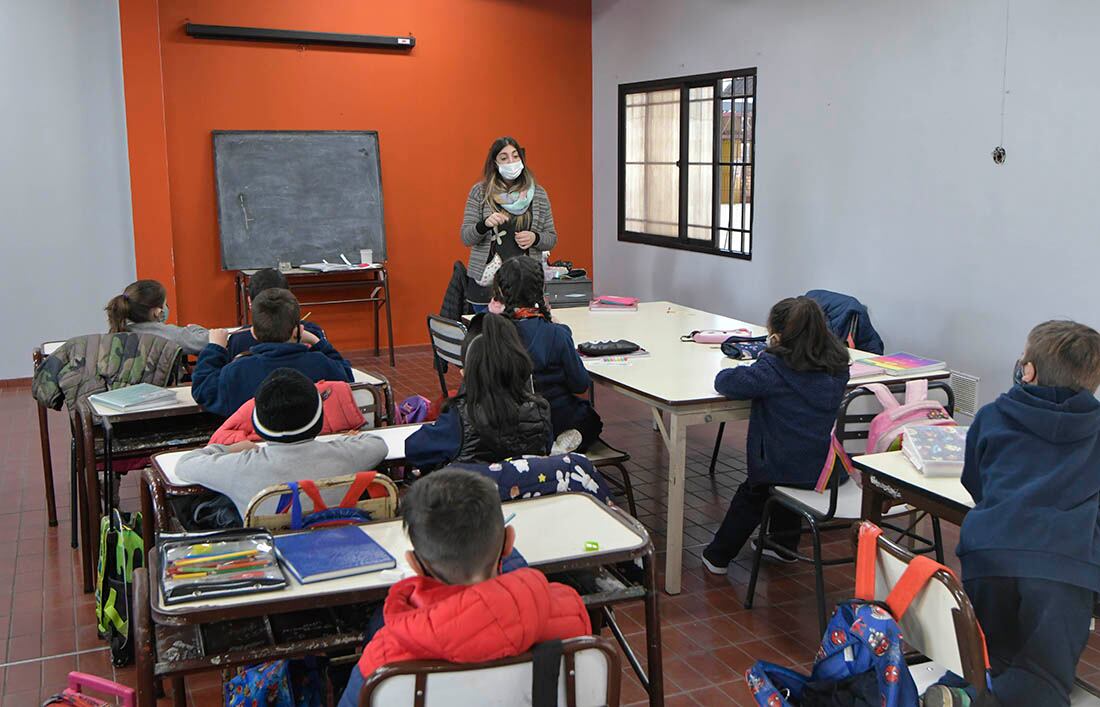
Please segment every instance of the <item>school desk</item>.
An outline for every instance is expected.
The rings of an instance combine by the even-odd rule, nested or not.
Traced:
[[[745,419],[749,416],[750,402],[725,399],[714,390],[713,382],[719,370],[752,362],[739,362],[724,356],[719,346],[680,341],[680,337],[696,330],[725,330],[746,329],[754,336],[765,335],[764,327],[665,301],[641,303],[637,311],[592,311],[587,308],[554,309],[554,319],[571,327],[574,342],[626,339],[640,345],[649,354],[612,362],[589,358],[584,365],[594,379],[649,406],[669,453],[665,585],[666,592],[680,593],[683,538],[684,490],[687,427]],[[884,375],[854,380],[853,386],[872,382],[897,383],[906,377]],[[866,352],[851,351],[854,360],[871,356]],[[925,378],[947,376],[946,372],[920,375]],[[668,426],[664,423],[663,413],[668,415]]]
[[[338,299],[301,300],[300,304],[304,313],[311,307],[338,304],[362,303],[372,305],[374,324],[374,356],[380,356],[380,326],[379,317],[381,308],[385,307],[390,364],[395,367],[395,360],[388,272],[385,263],[377,263],[369,267],[335,271],[325,273],[295,268],[284,271],[291,291],[312,290],[329,290],[344,291],[358,289],[368,289],[369,293],[364,296],[352,297],[337,295]],[[250,323],[250,309],[249,280],[256,270],[241,270],[236,272],[237,315],[239,326]]]
[[[132,412],[121,412],[86,399],[77,405],[82,463],[78,469],[78,485],[82,491],[79,503],[80,517],[81,551],[85,593],[92,591],[94,570],[98,549],[100,519],[114,507],[116,501],[100,491],[97,463],[103,462],[105,488],[109,494],[113,486],[113,463],[116,452],[147,455],[167,450],[196,446],[205,442],[224,419],[204,412],[191,396],[191,389],[188,385],[175,387],[176,399],[148,409]],[[379,417],[384,422],[392,421],[392,392],[386,379],[353,368],[353,385],[362,384],[380,387],[382,402],[387,409]],[[100,430],[102,450],[96,451],[96,429]]]
[[[44,487],[46,498],[48,518],[48,525],[55,528],[58,524],[56,513],[56,508],[48,425],[47,407],[41,403],[36,401],[44,479]],[[32,350],[33,375],[36,374],[43,361],[65,343],[64,341],[43,342]],[[76,535],[76,494],[72,495],[73,542],[75,547]],[[75,449],[71,454],[71,464],[75,464]]]
[[[917,470],[901,451],[852,457],[852,461],[862,474],[863,482],[862,505],[862,518],[876,523],[881,520],[883,502],[888,501],[898,501],[960,526],[967,512],[974,506],[974,501],[958,477],[926,477]]]
[[[182,689],[183,675],[280,658],[321,653],[341,649],[359,650],[365,641],[362,623],[367,610],[362,605],[382,600],[391,585],[412,573],[403,557],[410,547],[399,518],[360,526],[397,560],[397,569],[301,585],[288,575],[288,587],[278,591],[165,605],[161,592],[159,557],[155,546],[149,554],[148,569],[136,570],[134,579],[135,637],[139,706],[154,705],[154,680],[164,676]],[[515,513],[516,547],[530,565],[546,573],[590,570],[640,559],[645,567],[645,581],[635,592],[626,591],[626,586],[585,596],[586,605],[614,620],[612,605],[640,599],[644,601],[648,670],[643,670],[636,660],[631,662],[649,692],[651,705],[663,705],[662,654],[653,546],[644,527],[634,519],[584,493],[566,493],[504,503],[504,513]],[[213,633],[205,629],[218,622],[233,621],[241,627],[250,619],[261,627],[251,645],[243,648],[227,645],[227,624],[218,624],[219,649],[204,652],[204,643]],[[315,630],[307,637],[301,632],[283,639],[280,629],[291,619],[304,616],[313,618]],[[624,650],[630,649],[615,625],[612,629]],[[586,543],[598,542],[598,549],[586,551]]]

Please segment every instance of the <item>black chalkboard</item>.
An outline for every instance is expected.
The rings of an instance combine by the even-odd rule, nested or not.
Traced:
[[[213,131],[213,141],[222,265],[225,270],[277,267],[280,262],[289,262],[294,266],[321,261],[340,262],[341,253],[354,263],[360,262],[360,249],[372,249],[374,262],[383,262],[386,257],[378,134],[374,131]]]

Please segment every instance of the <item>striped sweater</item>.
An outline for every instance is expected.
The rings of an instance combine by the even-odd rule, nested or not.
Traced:
[[[463,243],[471,249],[467,268],[469,276],[476,281],[483,273],[490,254],[491,231],[482,234],[478,228],[492,212],[484,201],[482,184],[478,181],[471,189],[466,203],[461,233]],[[540,251],[548,251],[556,245],[557,237],[549,199],[544,188],[536,183],[535,192],[531,205],[532,225],[530,230],[538,234],[538,239],[529,252],[532,257],[540,257]]]

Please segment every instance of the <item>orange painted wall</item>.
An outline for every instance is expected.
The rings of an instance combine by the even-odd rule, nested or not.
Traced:
[[[139,275],[162,273],[164,253],[172,253],[179,322],[229,323],[235,314],[232,275],[221,271],[210,131],[215,129],[372,130],[379,131],[396,344],[426,343],[425,314],[437,311],[454,261],[468,255],[458,236],[467,190],[478,177],[489,143],[500,134],[513,134],[526,146],[529,164],[550,195],[560,239],[555,255],[589,267],[592,253],[591,108],[591,13],[589,0],[404,0],[400,2],[355,0],[159,0],[159,29],[137,8],[122,13],[124,43],[148,46],[153,38],[140,35],[159,31],[161,72],[132,65],[136,57],[147,62],[148,53],[124,52],[131,162],[148,161],[148,152],[157,150],[154,125],[161,119],[152,101],[129,101],[132,92],[153,95],[161,74],[170,199],[148,199],[135,179],[134,196],[135,224],[156,222],[155,215],[170,207],[170,229],[154,235],[142,233],[146,245],[137,251]],[[185,22],[371,34],[414,35],[418,45],[409,53],[191,39],[182,30]],[[365,348],[373,332],[361,307],[346,305],[318,308],[311,317],[323,324],[338,347]],[[157,0],[121,0],[126,4],[157,8]],[[161,248],[150,250],[149,238],[160,239]]]

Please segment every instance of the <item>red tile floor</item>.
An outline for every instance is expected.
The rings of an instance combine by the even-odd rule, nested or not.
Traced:
[[[814,601],[812,568],[808,565],[764,567],[754,610],[742,608],[751,563],[745,550],[734,564],[727,578],[709,576],[700,568],[699,555],[722,517],[733,492],[744,477],[744,425],[729,425],[715,479],[706,474],[715,429],[693,428],[689,440],[686,494],[683,593],[675,597],[663,596],[661,606],[667,705],[753,705],[741,675],[754,660],[763,659],[807,670],[819,640]],[[81,594],[79,560],[69,545],[68,430],[63,414],[49,414],[60,526],[47,528],[36,418],[28,387],[0,388],[0,487],[5,495],[0,510],[0,563],[6,564],[8,580],[0,582],[0,640],[1,707],[32,707],[63,685],[67,672],[79,669],[134,685],[134,668],[113,669],[102,642],[96,636],[92,595]],[[597,390],[597,406],[605,421],[605,439],[633,455],[629,467],[641,516],[660,551],[664,546],[667,456],[643,406],[602,388]],[[358,367],[388,376],[399,399],[416,392],[435,398],[440,387],[427,351],[405,350],[398,353],[396,369],[367,354],[350,356]],[[216,672],[187,679],[190,705],[220,705],[220,676]],[[850,565],[825,569],[830,603],[849,597],[854,585]],[[621,626],[640,657],[645,655],[641,605],[619,612]],[[1078,672],[1095,684],[1100,682],[1100,640],[1094,634]],[[628,668],[623,668],[622,704],[642,704],[646,695]],[[137,478],[132,474],[122,484],[123,507],[137,507]],[[847,553],[847,533],[836,532],[824,547],[830,557]],[[947,548],[954,548],[958,530],[944,526]]]

